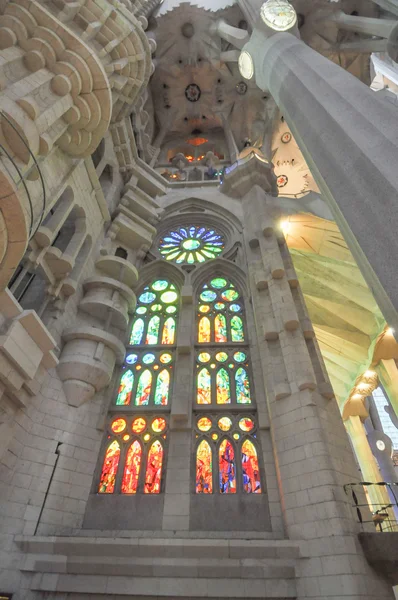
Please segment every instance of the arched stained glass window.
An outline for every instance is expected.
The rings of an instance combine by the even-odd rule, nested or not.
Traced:
[[[236,478],[235,455],[233,445],[228,439],[224,439],[219,446],[219,487],[220,493],[236,493]]]
[[[195,490],[197,494],[203,493],[238,494],[244,495],[254,493],[258,494],[262,492],[262,488],[257,446],[257,428],[255,416],[251,414],[233,413],[225,414],[218,412],[213,414],[201,412],[195,415],[194,420],[197,438],[195,468]],[[213,486],[213,481],[218,481],[218,486]]]
[[[160,440],[154,441],[149,450],[147,461],[145,481],[144,493],[152,494],[156,494],[160,493],[162,472],[163,454],[163,447]]]
[[[149,403],[149,399],[151,394],[152,382],[152,372],[148,369],[144,370],[139,378],[137,388],[135,400],[135,406],[147,406]]]
[[[165,449],[168,436],[168,420],[167,415],[147,415],[140,413],[122,417],[118,415],[112,415],[107,428],[108,440],[113,437],[112,441],[107,443],[104,453],[104,457],[98,487],[98,493],[117,494],[160,493]]]
[[[215,258],[221,254],[224,248],[224,241],[222,236],[216,231],[203,226],[190,226],[188,227],[181,227],[177,230],[171,231],[162,238],[159,243],[159,250],[162,256],[168,261],[172,261],[178,264],[188,264],[201,263],[207,260]]]
[[[243,488],[246,493],[261,493],[261,486],[259,468],[256,448],[251,441],[247,439],[243,442],[241,450],[243,480]]]
[[[166,406],[168,403],[169,390],[170,380],[170,374],[167,369],[163,369],[158,375],[157,378],[155,394],[154,402],[156,406],[157,405]]]
[[[176,317],[178,313],[178,293],[175,286],[165,279],[160,279],[153,282],[150,286],[146,286],[143,291],[138,297],[138,301],[130,337],[130,345],[135,346],[144,345],[171,345],[175,343],[176,321]]]
[[[197,448],[196,459],[196,493],[204,493],[211,494],[213,491],[213,480],[212,453],[210,445],[206,440],[202,440]]]
[[[236,343],[245,341],[245,336],[243,320],[243,304],[238,291],[232,282],[223,277],[215,277],[209,283],[204,285],[201,290],[199,295],[198,316],[199,314],[198,327],[198,343],[226,343],[231,342]]]
[[[230,381],[228,372],[222,367],[217,373],[216,380],[216,398],[217,404],[230,404],[231,400]]]
[[[197,400],[198,404],[211,404],[211,379],[210,372],[205,367],[199,371],[197,378]]]
[[[135,440],[130,446],[127,452],[121,490],[122,493],[131,494],[135,494],[137,490],[142,457],[142,448],[139,441]]]
[[[125,371],[121,378],[116,401],[116,405],[130,405],[131,400],[131,396],[134,383],[134,373],[129,369]]]
[[[108,447],[105,453],[98,491],[100,493],[113,493],[115,488],[116,475],[117,473],[120,457],[120,446],[117,440],[114,440]]]

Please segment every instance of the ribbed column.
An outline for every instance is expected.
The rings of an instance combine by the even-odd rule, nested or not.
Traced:
[[[290,127],[350,249],[389,324],[398,332],[398,279],[390,275],[396,271],[398,209],[396,199],[398,184],[398,170],[395,165],[398,152],[398,124],[395,111],[357,79],[307,46],[290,33],[279,33],[267,38],[264,30],[259,26],[244,49],[249,52],[254,62],[256,81],[260,88],[271,92]],[[319,136],[319,130],[326,133]]]

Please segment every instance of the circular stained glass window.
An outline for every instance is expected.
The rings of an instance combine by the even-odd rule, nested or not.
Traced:
[[[150,292],[145,292],[139,296],[139,301],[145,304],[149,304],[155,300],[156,296],[154,293]]]
[[[215,305],[214,306],[216,310],[223,310],[225,308],[225,304],[223,303],[215,303]]]
[[[151,311],[156,312],[161,311],[162,309],[162,305],[160,304],[153,304],[155,305],[151,306]]]
[[[147,308],[142,306],[136,309],[136,313],[139,314],[145,314],[147,312]]]
[[[137,354],[129,354],[126,358],[126,363],[131,365],[136,363],[138,358]]]
[[[161,291],[165,290],[168,286],[169,285],[167,281],[165,280],[158,280],[151,286],[153,290],[157,291]]]
[[[128,441],[130,438],[131,437],[127,434],[126,433],[123,437],[123,438],[124,441]]]
[[[233,312],[240,312],[241,310],[241,306],[238,304],[231,304],[229,308],[230,311]]]
[[[246,359],[246,354],[242,352],[235,352],[233,356],[234,360],[237,362],[244,362]]]
[[[237,291],[232,289],[231,289],[224,291],[221,295],[222,299],[226,301],[231,302],[235,300],[239,297],[239,295]]]
[[[227,280],[223,278],[216,278],[211,281],[211,286],[216,289],[220,289],[224,288],[227,284]]]
[[[203,363],[209,361],[211,357],[209,353],[203,352],[198,355],[198,360]]]
[[[221,430],[225,432],[230,430],[232,426],[232,422],[230,418],[228,417],[221,417],[218,422],[218,426]]]
[[[143,441],[149,441],[151,437],[150,434],[145,434],[143,439],[145,440]]]
[[[155,355],[150,353],[145,355],[144,355],[142,359],[144,363],[148,365],[153,363],[155,360]]]
[[[228,358],[228,354],[224,352],[218,352],[215,357],[217,361],[221,362],[225,362]]]
[[[248,418],[241,418],[239,421],[239,426],[242,431],[246,432],[250,432],[254,427],[254,423],[252,419]]]
[[[240,436],[240,435],[239,433],[235,433],[234,432],[233,437],[235,440],[239,440]]]
[[[207,417],[201,417],[197,422],[197,426],[200,431],[206,432],[210,430],[212,426],[212,421]]]
[[[170,306],[166,308],[166,313],[171,314],[175,313],[177,310],[178,309],[174,306]]]
[[[155,433],[161,433],[166,427],[166,421],[165,419],[161,417],[156,417],[158,418],[155,418],[151,425],[152,429]]]
[[[224,240],[222,236],[214,230],[203,226],[190,226],[188,227],[181,227],[175,231],[171,231],[160,240],[159,246],[159,250],[162,256],[168,261],[173,261],[179,264],[188,264],[201,263],[217,257],[224,250]]]
[[[200,305],[199,307],[199,311],[202,313],[208,313],[210,310],[210,306],[208,305]]]
[[[116,419],[112,422],[111,427],[112,431],[117,434],[122,432],[126,427],[126,423],[125,419],[121,418],[117,418],[119,419]]]
[[[201,293],[200,298],[204,301],[208,301],[210,302],[214,300],[217,296],[216,292],[210,291],[211,290],[206,290]]]
[[[163,364],[167,364],[171,362],[172,358],[173,357],[169,354],[167,353],[160,355],[160,360]]]
[[[163,303],[169,304],[176,301],[177,297],[177,293],[173,291],[167,291],[161,295],[161,299]]]
[[[146,426],[146,422],[144,418],[140,417],[138,417],[133,421],[132,426],[132,430],[133,432],[138,434],[145,430]]]
[[[219,436],[218,435],[217,433],[213,433],[211,437],[212,437],[213,440],[217,440]]]

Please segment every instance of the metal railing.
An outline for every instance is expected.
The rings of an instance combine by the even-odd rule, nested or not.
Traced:
[[[46,191],[43,176],[39,165],[34,155],[23,137],[15,126],[3,111],[0,110],[0,119],[4,119],[16,133],[24,145],[33,161],[33,164],[23,173],[17,164],[14,158],[4,146],[0,143],[0,155],[6,156],[13,166],[18,175],[17,181],[9,171],[9,170],[5,164],[8,173],[13,180],[14,184],[18,188],[22,186],[26,194],[30,212],[29,239],[30,239],[34,236],[41,224],[45,214],[46,204]],[[42,208],[34,230],[34,223],[35,219],[32,198],[27,185],[28,175],[35,169],[37,169],[42,188]]]
[[[398,531],[398,483],[380,482],[363,482],[352,483],[344,485],[344,491],[351,499],[353,503],[352,506],[356,511],[359,523],[363,524],[372,522],[379,532]],[[387,491],[390,497],[391,502],[384,504],[378,504],[371,501],[371,505],[366,501],[362,503],[359,500],[354,488],[360,488],[366,498],[367,489],[373,486],[384,487]],[[371,514],[371,518],[365,518],[363,512],[367,515]]]

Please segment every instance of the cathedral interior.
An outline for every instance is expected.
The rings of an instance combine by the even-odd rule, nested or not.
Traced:
[[[0,0],[0,600],[233,600],[385,600],[398,597],[398,228],[398,0],[159,0]]]

